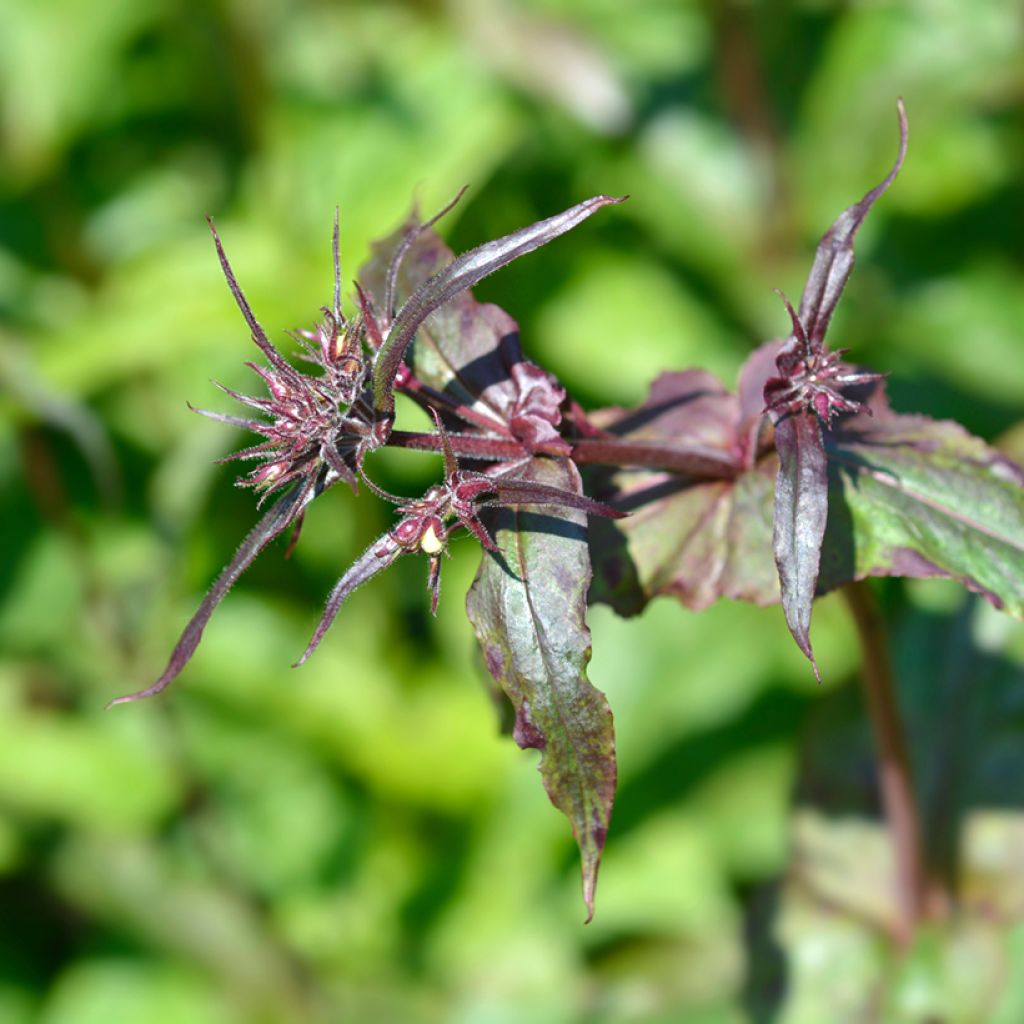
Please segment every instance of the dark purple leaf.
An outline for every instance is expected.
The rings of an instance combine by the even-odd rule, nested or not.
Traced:
[[[516,710],[513,736],[521,747],[541,750],[540,770],[551,802],[569,818],[581,852],[587,920],[592,916],[597,873],[611,815],[616,777],[612,716],[604,696],[587,681],[585,670],[590,657],[590,633],[585,624],[586,597],[590,576],[585,517],[581,511],[561,509],[557,515],[521,507],[500,509],[495,518],[498,553],[485,555],[467,599],[467,609],[483,651],[487,667]],[[570,461],[536,458],[524,470],[523,479],[531,484],[582,493],[578,474]]]
[[[591,515],[614,519],[622,519],[628,514],[605,503],[594,500],[580,493],[572,492],[559,488],[546,486],[526,479],[509,479],[501,477],[495,484],[493,499],[487,499],[480,503],[485,506],[494,505],[520,505],[557,506],[579,510]]]
[[[518,328],[514,320],[494,305],[478,303],[467,290],[430,314],[417,333],[411,369],[422,382],[447,398],[451,404],[469,409],[478,416],[478,427],[498,433],[507,433],[507,421],[515,395],[507,364],[498,347],[514,362],[522,358],[518,343]],[[455,258],[436,231],[428,230],[418,234],[406,251],[398,276],[398,293],[400,298],[408,297]],[[373,259],[361,269],[360,278],[366,290],[375,295],[383,294],[387,272],[398,248],[418,219],[415,213],[403,228],[373,245]]]
[[[332,624],[345,600],[360,586],[391,565],[405,549],[397,543],[390,533],[385,533],[368,547],[339,580],[330,594],[320,621],[306,649],[294,667],[301,665],[311,656]]]
[[[775,441],[780,463],[775,483],[773,549],[780,580],[782,602],[787,624],[798,645],[811,662],[819,682],[820,675],[812,650],[809,637],[812,604],[816,592],[821,548],[828,514],[828,472],[821,427],[816,412],[803,410],[783,417],[775,423]]]
[[[238,579],[267,545],[291,525],[318,493],[312,481],[304,481],[277,500],[245,538],[231,561],[221,573],[205,597],[196,613],[186,626],[163,673],[151,686],[137,692],[116,698],[108,703],[108,707],[152,696],[162,691],[177,677],[193,655],[201,639],[203,632],[215,609]]]
[[[667,460],[678,452],[688,457],[688,472],[671,472],[660,469],[590,470],[591,491],[632,513],[629,519],[614,523],[594,520],[590,527],[595,579],[590,598],[611,604],[621,614],[636,614],[657,594],[673,595],[690,608],[704,608],[723,596],[767,604],[778,600],[778,579],[771,557],[771,502],[776,463],[770,454],[757,459],[756,418],[711,375],[701,370],[660,375],[643,405],[634,410],[609,409],[593,414],[592,420],[625,449],[631,446],[640,454],[664,450]],[[773,361],[759,350],[748,363],[760,372]],[[740,472],[745,460],[750,470]]]
[[[556,215],[462,254],[418,287],[404,304],[389,327],[373,368],[373,387],[375,411],[385,430],[389,429],[394,410],[394,382],[407,350],[419,328],[430,314],[462,292],[509,263],[549,242],[575,227],[603,206],[623,201],[614,197],[596,196]]]
[[[478,303],[467,290],[433,312],[419,330],[411,361],[416,382],[434,393],[410,391],[416,398],[433,398],[451,428],[459,430],[467,423],[482,431],[519,442],[518,453],[570,454],[570,445],[560,437],[561,407],[566,393],[551,374],[523,358],[515,322],[496,306]],[[407,248],[397,280],[399,295],[409,295],[454,259],[452,253],[434,231],[421,231]],[[397,251],[417,221],[415,215],[404,228],[374,246],[374,258],[362,271],[361,278],[368,291],[376,293],[382,286]]]
[[[844,392],[849,388],[877,380],[877,375],[861,373],[841,362],[841,354],[825,351],[825,334],[854,263],[853,238],[874,204],[894,180],[904,161],[907,143],[907,122],[902,100],[897,103],[900,139],[897,159],[883,181],[840,215],[819,243],[797,315],[784,297],[794,331],[776,354],[777,375],[765,383],[764,400],[772,415],[780,464],[776,484],[773,544],[787,624],[799,646],[810,660],[820,681],[809,638],[809,629],[820,564],[820,550],[828,515],[828,477],[821,424],[830,427],[835,414],[859,410],[859,403]]]

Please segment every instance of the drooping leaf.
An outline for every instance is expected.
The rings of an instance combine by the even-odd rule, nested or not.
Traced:
[[[584,620],[590,573],[585,516],[577,510],[535,512],[529,507],[503,508],[496,515],[494,535],[500,551],[486,554],[467,598],[467,611],[481,645],[488,668],[515,708],[514,738],[521,747],[541,750],[540,770],[551,802],[569,818],[581,853],[587,920],[593,915],[594,890],[613,803],[616,775],[612,717],[606,699],[585,678],[590,655],[590,634]],[[536,458],[520,473],[521,479],[543,486],[582,491],[578,473],[569,461]]]
[[[773,522],[773,550],[780,579],[782,602],[787,624],[799,647],[811,662],[819,682],[820,676],[809,638],[811,611],[817,585],[821,549],[828,513],[828,472],[821,426],[815,411],[802,411],[782,417],[775,425],[776,448],[779,454],[779,469],[776,477]]]
[[[464,253],[432,276],[415,290],[398,312],[389,329],[375,361],[372,375],[374,407],[381,423],[388,425],[394,413],[394,381],[408,347],[419,328],[431,313],[459,294],[507,264],[547,243],[575,227],[603,206],[623,200],[607,196],[596,196],[558,214]]]
[[[139,691],[113,699],[108,703],[107,708],[159,694],[178,676],[194,654],[212,614],[231,588],[264,548],[298,519],[303,510],[323,489],[308,480],[296,484],[273,504],[242,542],[231,561],[222,571],[182,633],[162,674],[152,685]]]

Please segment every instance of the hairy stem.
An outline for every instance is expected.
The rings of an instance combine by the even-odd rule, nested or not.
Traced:
[[[867,581],[847,583],[842,589],[857,629],[863,658],[862,679],[867,707],[877,747],[880,796],[893,847],[899,914],[896,939],[904,945],[909,942],[924,914],[926,890],[926,875],[920,826],[906,741],[897,700],[883,621],[875,598]]]
[[[440,407],[458,416],[466,422],[492,433],[500,432],[512,436],[505,423],[494,416],[486,415],[452,397],[425,384],[410,372],[396,389],[412,398],[424,408]]]
[[[482,436],[475,434],[448,433],[448,437],[455,454],[466,458],[505,461],[520,459],[527,454],[522,444],[518,440]],[[442,440],[439,434],[393,430],[387,441],[387,446],[438,452],[442,452]]]
[[[707,446],[672,443],[661,444],[649,442],[626,440],[612,437],[581,438],[574,442],[572,457],[577,464],[601,465],[634,468],[659,469],[701,478],[731,479],[737,476],[741,469],[735,457],[725,451]]]

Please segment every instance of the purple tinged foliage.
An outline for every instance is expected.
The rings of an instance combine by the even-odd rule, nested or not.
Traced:
[[[243,416],[196,410],[261,436],[260,442],[229,457],[258,463],[239,483],[276,498],[207,593],[154,684],[111,704],[137,700],[165,690],[190,660],[216,607],[263,548],[291,528],[294,546],[308,504],[340,480],[396,505],[397,521],[340,576],[299,665],[322,641],[350,594],[404,555],[425,555],[431,608],[438,608],[441,563],[456,530],[476,537],[483,557],[466,605],[489,671],[513,711],[515,742],[541,752],[539,768],[551,802],[568,817],[580,850],[584,901],[591,919],[598,869],[611,817],[617,771],[612,717],[606,699],[586,679],[590,648],[586,601],[606,601],[622,614],[636,614],[653,596],[670,595],[697,610],[725,597],[765,604],[781,600],[790,630],[817,672],[809,636],[813,599],[828,589],[872,575],[948,576],[1018,616],[1024,616],[1024,471],[954,425],[891,412],[879,375],[854,368],[825,346],[825,333],[852,268],[854,234],[902,165],[907,143],[906,117],[899,103],[900,153],[886,179],[838,217],[819,244],[797,314],[784,298],[793,329],[786,340],[766,343],[750,353],[734,394],[702,370],[663,373],[639,408],[583,411],[554,376],[524,357],[514,320],[495,306],[477,303],[468,289],[489,274],[564,233],[616,199],[602,195],[455,258],[432,227],[462,195],[425,223],[415,216],[375,248],[355,287],[356,316],[343,316],[337,217],[333,231],[334,297],[313,329],[292,333],[309,372],[296,368],[272,345],[242,293],[215,230],[214,240],[225,278],[266,365],[249,364],[266,386],[265,398],[222,389],[252,412]],[[388,495],[370,476],[373,451],[387,444],[441,455],[442,478],[416,499]],[[434,430],[415,433],[394,429],[396,392],[430,413]]]
[[[585,678],[592,643],[585,619],[590,562],[582,512],[564,507],[551,516],[532,507],[502,509],[497,517],[495,536],[499,552],[485,555],[467,599],[467,611],[481,645],[488,667],[516,714],[513,736],[519,746],[541,751],[539,769],[551,802],[569,818],[581,852],[583,897],[589,921],[593,915],[597,873],[610,821],[617,773],[613,721],[607,701]],[[536,488],[581,492],[579,473],[569,459],[534,458],[521,470],[524,483]]]
[[[435,612],[439,596],[440,562],[452,531],[461,527],[474,534],[487,550],[495,545],[479,518],[481,508],[518,504],[562,506],[589,514],[615,517],[624,514],[578,493],[520,480],[516,469],[536,448],[546,445],[560,455],[570,450],[558,433],[564,392],[551,375],[521,360],[508,370],[515,398],[497,425],[514,444],[511,451],[490,452],[490,429],[477,436],[481,458],[495,457],[508,463],[486,473],[463,467],[435,406],[477,428],[477,417],[418,384],[402,360],[415,329],[397,349],[394,324],[406,331],[417,316],[420,322],[475,281],[570,229],[603,205],[617,200],[600,197],[464,255],[434,276],[414,296],[415,316],[408,301],[393,320],[390,315],[402,262],[413,244],[438,218],[406,231],[389,261],[385,280],[383,322],[376,315],[373,296],[356,285],[360,316],[349,322],[342,313],[338,219],[336,214],[332,239],[334,274],[333,303],[313,330],[292,332],[303,359],[317,368],[317,374],[304,373],[292,366],[271,343],[242,292],[212,221],[210,225],[221,266],[233,297],[269,367],[248,363],[267,385],[266,399],[222,389],[262,418],[245,418],[198,409],[205,416],[261,434],[265,440],[228,458],[261,461],[261,465],[238,482],[261,491],[260,504],[273,492],[287,489],[247,537],[186,626],[162,675],[149,687],[111,702],[117,704],[159,694],[177,677],[193,655],[215,608],[264,547],[290,527],[299,531],[306,506],[326,488],[343,479],[355,489],[360,476],[376,494],[399,505],[400,523],[367,549],[333,589],[320,623],[299,663],[305,661],[319,643],[349,593],[405,553],[421,552],[429,557],[428,582]],[[395,383],[423,402],[434,417],[437,434],[419,436],[444,454],[445,480],[414,501],[388,496],[366,476],[363,456],[390,432],[390,413],[383,423],[366,387],[382,362],[390,365],[388,396]]]
[[[775,425],[775,442],[779,457],[779,466],[775,483],[773,545],[787,623],[797,644],[810,661],[819,682],[821,678],[809,638],[811,612],[819,575],[820,554],[826,526],[828,503],[828,472],[821,425],[815,413],[801,412],[784,415]]]
[[[374,436],[374,444],[385,444],[393,420],[395,378],[399,373],[407,350],[419,328],[431,313],[499,269],[542,246],[577,226],[603,206],[622,202],[623,198],[596,196],[558,214],[464,253],[421,284],[408,298],[389,326],[373,370],[374,407],[378,418],[378,429]],[[400,257],[405,254],[399,247]]]
[[[296,665],[304,663],[318,646],[348,595],[403,553],[423,553],[429,557],[428,586],[431,593],[431,612],[436,614],[439,598],[441,557],[448,555],[448,542],[452,533],[460,527],[473,534],[488,552],[498,549],[480,519],[481,508],[504,505],[552,506],[575,509],[594,515],[621,519],[623,512],[574,492],[552,487],[522,479],[461,469],[437,410],[431,407],[444,458],[445,474],[443,482],[429,488],[421,498],[408,501],[388,494],[364,475],[363,479],[374,493],[398,505],[399,523],[366,551],[339,581],[329,598],[324,614],[305,652]]]
[[[809,637],[812,606],[819,574],[820,554],[828,517],[828,473],[822,429],[829,429],[836,414],[858,412],[861,403],[844,394],[844,389],[877,381],[879,375],[859,372],[842,362],[842,353],[825,351],[825,334],[854,264],[854,236],[878,198],[884,193],[900,171],[907,149],[908,125],[902,100],[898,101],[899,145],[896,161],[883,181],[840,215],[819,243],[797,315],[783,296],[794,329],[776,357],[778,375],[765,383],[764,402],[775,424],[775,440],[780,459],[775,491],[773,548],[780,579],[783,608],[790,631],[821,680]]]
[[[152,685],[137,692],[110,700],[108,707],[156,695],[162,691],[177,677],[193,655],[201,639],[205,628],[216,608],[234,584],[268,544],[299,519],[304,509],[323,488],[317,486],[313,479],[293,485],[292,490],[278,499],[243,541],[232,560],[220,574],[191,620],[186,625],[163,673]]]

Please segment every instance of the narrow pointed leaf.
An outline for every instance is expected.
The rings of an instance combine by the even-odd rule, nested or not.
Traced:
[[[518,344],[518,327],[513,319],[496,306],[477,302],[470,291],[465,291],[431,313],[417,332],[412,367],[419,379],[457,404],[470,408],[478,418],[478,426],[500,432],[508,418],[507,411],[515,397],[503,352],[509,348],[514,359],[523,358]],[[454,255],[436,231],[428,230],[419,234],[406,252],[398,276],[398,296],[408,297],[455,259]],[[407,226],[373,244],[373,258],[361,269],[360,280],[369,293],[382,295],[387,275],[396,251],[407,234]]]
[[[318,492],[307,481],[299,484],[276,501],[244,539],[231,561],[223,570],[203,600],[198,610],[185,627],[164,671],[152,685],[137,692],[116,698],[109,702],[108,707],[152,696],[162,691],[177,677],[194,654],[207,624],[216,608],[234,584],[266,546],[293,523]]]
[[[815,412],[800,412],[780,418],[775,424],[776,446],[779,456],[779,469],[776,477],[774,509],[773,549],[780,580],[782,604],[788,626],[799,647],[812,663],[816,676],[821,680],[809,638],[812,607],[818,580],[821,547],[828,515],[828,472],[821,427]]]
[[[854,237],[873,205],[892,183],[901,168],[906,153],[908,134],[907,121],[903,104],[901,99],[898,104],[899,136],[899,148],[895,162],[883,181],[841,214],[822,238],[818,245],[815,258],[801,299],[799,316],[807,335],[811,349],[817,352],[821,349],[828,326],[853,267],[854,261]]]
[[[540,453],[568,456],[571,447],[560,437],[561,407],[566,393],[551,374],[523,358],[516,323],[496,305],[478,303],[468,290],[432,312],[418,330],[411,365],[418,382],[443,396],[451,426],[468,424],[487,433],[506,436],[518,442],[517,454]],[[432,229],[418,232],[413,243],[406,247],[397,280],[398,294],[409,296],[455,259],[443,241]],[[388,274],[410,231],[408,225],[374,246],[374,257],[362,270],[361,277],[368,290],[375,293],[386,286]]]
[[[297,382],[301,379],[295,369],[283,358],[270,341],[264,329],[257,319],[238,283],[217,232],[211,218],[207,216],[207,221],[214,240],[221,267],[235,302],[247,323],[253,340],[276,369],[288,380]]]
[[[404,550],[393,538],[390,534],[386,533],[371,544],[339,580],[330,594],[320,621],[304,653],[293,667],[301,665],[309,658],[318,646],[339,612],[342,605],[353,592],[364,583],[391,565]]]
[[[592,914],[597,873],[611,814],[616,777],[612,716],[605,698],[585,678],[591,643],[585,620],[586,593],[591,576],[584,514],[576,510],[536,513],[527,508],[501,508],[496,517],[497,556],[486,553],[467,599],[467,608],[490,671],[516,710],[513,736],[521,747],[541,750],[540,770],[551,802],[569,818],[581,853],[584,897],[589,921]],[[526,470],[526,478],[538,485],[581,492],[578,474],[569,461],[535,458]]]
[[[464,253],[422,284],[407,300],[392,323],[374,364],[373,373],[374,406],[383,423],[389,423],[394,413],[394,381],[407,349],[418,329],[432,312],[454,297],[509,263],[549,242],[575,227],[601,207],[622,201],[614,197],[596,196],[554,216]]]
[[[602,502],[596,501],[581,494],[520,479],[502,480],[496,484],[496,497],[481,504],[556,506],[577,509],[592,515],[615,519],[625,518],[627,513]]]

